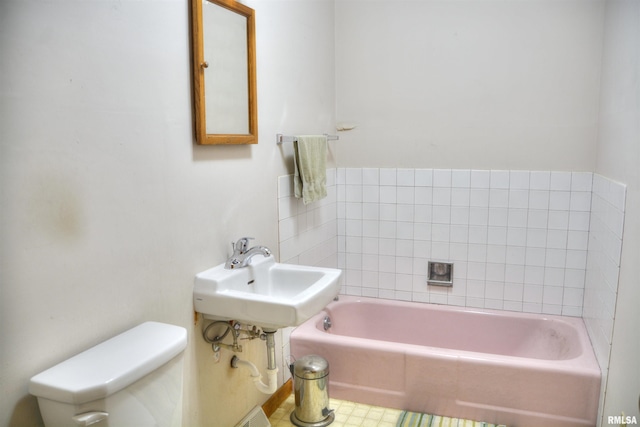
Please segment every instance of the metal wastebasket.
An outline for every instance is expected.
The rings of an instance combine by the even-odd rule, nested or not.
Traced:
[[[323,357],[316,355],[307,355],[295,361],[290,367],[293,378],[293,382],[295,401],[295,408],[290,417],[291,422],[295,425],[301,427],[323,427],[332,423],[335,417],[333,410],[329,409],[329,395],[328,391],[329,379],[329,364]]]

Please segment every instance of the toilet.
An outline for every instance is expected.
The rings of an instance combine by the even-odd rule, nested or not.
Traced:
[[[94,426],[99,427],[175,427],[181,425],[183,352],[187,343],[187,330],[181,327],[157,322],[146,322],[81,353],[31,378],[28,391],[37,398],[40,411],[46,427]]]

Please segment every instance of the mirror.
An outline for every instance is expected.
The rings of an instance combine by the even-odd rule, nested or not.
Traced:
[[[196,138],[198,144],[250,144],[257,143],[257,103],[255,49],[255,21],[254,10],[233,0],[192,0],[192,12],[194,89]]]

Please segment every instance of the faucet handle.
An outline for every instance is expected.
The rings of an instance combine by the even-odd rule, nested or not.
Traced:
[[[242,237],[236,242],[234,246],[234,250],[237,251],[242,254],[248,250],[249,242],[249,240],[253,240],[255,238],[251,237]]]

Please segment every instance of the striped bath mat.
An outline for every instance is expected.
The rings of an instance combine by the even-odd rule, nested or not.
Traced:
[[[498,425],[482,422],[473,421],[455,418],[445,417],[434,415],[403,411],[400,415],[396,427],[506,427],[503,425]]]

